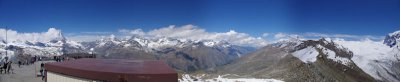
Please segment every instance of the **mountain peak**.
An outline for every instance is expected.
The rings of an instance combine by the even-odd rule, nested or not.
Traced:
[[[102,41],[118,41],[120,39],[116,38],[116,36],[112,34],[110,36],[104,37],[99,40]]]
[[[396,31],[392,33],[390,33],[386,36],[384,40],[384,44],[386,44],[388,46],[392,47],[396,46],[400,46],[400,44],[397,43],[400,43],[400,30],[398,31]]]
[[[343,47],[339,45],[332,41],[327,41],[330,39],[328,38],[322,38],[318,40],[306,40],[302,42],[302,43],[295,47],[293,51],[295,56],[299,58],[305,62],[308,61],[314,61],[317,59],[317,55],[319,57],[321,57],[320,54],[324,54],[327,55],[327,58],[332,59],[332,60],[341,62],[345,65],[347,65],[348,60],[352,59],[353,53],[346,48]]]

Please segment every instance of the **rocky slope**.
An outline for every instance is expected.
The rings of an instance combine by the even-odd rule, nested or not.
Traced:
[[[237,75],[243,77],[269,78],[280,79],[291,82],[311,82],[332,82],[336,81],[343,82],[371,82],[376,81],[375,79],[366,73],[354,63],[351,59],[353,57],[353,53],[345,48],[336,44],[331,41],[323,39],[318,40],[292,41],[280,42],[269,45],[263,48],[241,58],[231,63],[216,70],[209,72],[216,72],[219,74],[228,74]]]
[[[182,40],[171,38],[164,37],[160,38],[150,38],[138,36],[132,36],[131,38],[123,39],[116,38],[113,36],[96,41],[92,42],[83,42],[82,45],[85,46],[85,49],[93,49],[94,52],[99,55],[98,58],[111,58],[136,59],[165,60],[168,64],[174,68],[185,72],[189,72],[201,69],[202,70],[212,69],[212,68],[226,64],[237,58],[250,52],[254,50],[254,48],[237,46],[221,41],[200,41],[186,40]]]
[[[380,81],[391,82],[399,82],[400,80],[400,63],[399,59],[400,59],[399,55],[400,55],[399,51],[400,31],[396,31],[396,32],[388,34],[384,40],[382,41],[376,42],[378,41],[372,41],[367,39],[363,41],[352,41],[336,40],[335,42],[345,47],[346,47],[354,53],[354,55],[352,59],[361,69],[376,79]]]

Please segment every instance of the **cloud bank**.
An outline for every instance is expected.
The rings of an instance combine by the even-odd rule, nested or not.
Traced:
[[[120,29],[116,32],[109,31],[107,32],[90,32],[68,33],[66,35],[66,39],[69,40],[81,42],[86,41],[93,41],[102,39],[107,37],[111,35],[114,35],[119,38],[128,38],[134,35],[137,35],[147,37],[168,37],[180,39],[200,40],[204,40],[225,41],[237,45],[244,46],[261,47],[267,45],[268,43],[296,38],[299,39],[318,39],[322,37],[337,39],[350,40],[359,41],[367,39],[370,39],[374,41],[378,41],[383,40],[384,36],[360,35],[336,34],[331,34],[317,33],[311,32],[299,34],[283,33],[284,32],[272,33],[263,33],[259,36],[252,36],[246,33],[241,33],[234,30],[229,30],[225,32],[210,32],[204,29],[197,26],[192,25],[187,25],[179,26],[171,25],[166,27],[162,27],[157,29],[153,29],[148,31],[144,31],[141,29]],[[41,42],[47,42],[51,40],[64,38],[60,29],[50,28],[45,32],[22,33],[14,30],[7,30],[8,37],[8,41],[20,41]],[[0,27],[0,39],[5,39],[5,35],[6,29]]]
[[[357,35],[341,34],[330,34],[318,33],[310,32],[298,34],[284,33],[278,32],[280,33],[274,33],[273,38],[274,40],[272,41],[278,41],[287,39],[291,38],[295,38],[308,40],[319,39],[323,37],[326,38],[339,39],[355,41],[361,41],[366,39],[370,39],[374,41],[379,41],[384,39],[384,36],[380,36],[366,35]]]
[[[264,39],[260,37],[255,37],[248,35],[250,34],[235,32],[237,31],[232,30],[225,32],[208,32],[205,30],[193,25],[188,25],[180,26],[170,25],[170,26],[152,30],[147,32],[142,31],[144,30],[138,29],[134,29],[132,30],[122,29],[118,31],[121,32],[133,35],[151,36],[158,37],[169,37],[181,39],[200,40],[208,40],[221,41],[225,41],[236,45],[247,46],[259,47],[267,45],[267,41]]]
[[[23,41],[40,42],[47,42],[51,40],[58,39],[62,39],[63,37],[60,30],[53,28],[49,28],[47,32],[33,33],[22,33],[12,30],[8,29],[0,28],[0,39],[5,40],[6,40],[6,31],[7,33],[7,41],[11,42],[12,41]]]

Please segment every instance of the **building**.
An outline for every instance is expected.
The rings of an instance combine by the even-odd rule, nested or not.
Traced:
[[[136,60],[114,59],[96,59],[82,58],[84,59],[73,60],[62,62],[54,62],[45,64],[45,69],[47,70],[46,75],[46,82],[177,82],[178,79],[176,71],[169,67],[164,61],[152,60]]]

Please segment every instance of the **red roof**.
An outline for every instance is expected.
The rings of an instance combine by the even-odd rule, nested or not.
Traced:
[[[135,60],[115,59],[79,59],[75,60],[60,62],[56,62],[44,64],[47,71],[78,77],[96,80],[111,82],[120,82],[121,79],[129,82],[133,81],[138,82],[178,82],[177,74],[174,70],[167,65],[164,61],[152,60]]]

